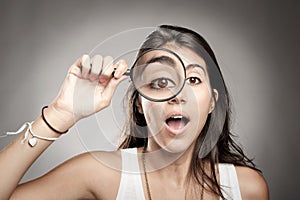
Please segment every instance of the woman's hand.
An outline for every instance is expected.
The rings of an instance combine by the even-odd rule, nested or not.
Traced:
[[[123,75],[126,71],[128,67],[125,61],[123,60],[118,61],[114,66],[113,62],[113,58],[109,56],[104,57],[97,55],[91,58],[87,55],[84,55],[76,61],[70,68],[58,95],[49,107],[49,108],[44,111],[53,114],[63,123],[68,124],[68,128],[73,125],[77,121],[91,115],[103,109],[109,105],[116,87],[122,80],[127,79]],[[62,127],[62,125],[57,125],[58,127]],[[55,124],[59,122],[52,122]],[[114,68],[116,69],[113,74]]]

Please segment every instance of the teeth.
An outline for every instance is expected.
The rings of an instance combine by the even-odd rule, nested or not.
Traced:
[[[170,118],[177,119],[182,119],[184,117],[182,116],[173,116]]]
[[[179,115],[176,115],[172,116],[167,119],[166,120],[167,125],[170,121],[175,120],[179,121],[179,120],[184,123],[187,124],[190,120],[187,118],[183,116]]]

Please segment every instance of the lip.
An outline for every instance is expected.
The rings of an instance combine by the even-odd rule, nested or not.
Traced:
[[[167,119],[174,116],[182,116],[188,119],[189,120],[185,125],[183,128],[179,129],[174,129],[168,126],[168,125],[165,121],[164,123],[167,130],[172,136],[175,136],[183,134],[188,127],[190,123],[190,118],[186,114],[178,112],[173,112],[169,114],[168,114],[165,119]]]

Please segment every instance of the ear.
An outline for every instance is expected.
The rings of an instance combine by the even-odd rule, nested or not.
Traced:
[[[135,106],[136,106],[138,111],[140,114],[144,114],[141,103],[141,98],[142,97],[138,96],[135,102]]]
[[[212,90],[213,92],[210,105],[209,113],[210,113],[214,110],[215,106],[215,104],[218,100],[218,91],[215,89]]]

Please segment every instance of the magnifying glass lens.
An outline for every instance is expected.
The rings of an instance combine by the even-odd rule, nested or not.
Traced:
[[[174,53],[168,50],[164,49],[154,49],[147,52],[143,54],[136,60],[135,64],[131,70],[131,78],[135,87],[141,95],[150,100],[155,101],[165,101],[170,99],[176,96],[181,90],[184,84],[185,80],[185,69],[182,62],[178,56]]]

